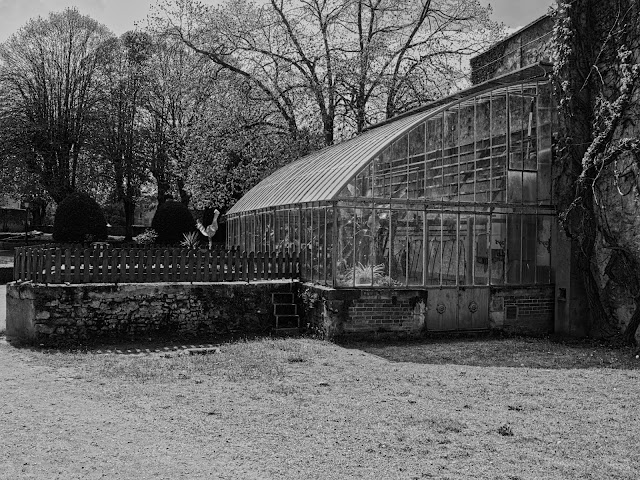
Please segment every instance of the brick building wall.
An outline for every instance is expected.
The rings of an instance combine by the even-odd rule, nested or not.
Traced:
[[[544,334],[554,332],[555,291],[553,286],[545,287],[502,289],[492,291],[489,311],[493,326],[512,333],[535,334]]]
[[[540,62],[552,62],[551,58],[553,38],[553,18],[545,15],[494,45],[490,49],[471,59],[471,82],[475,85],[507,73]]]
[[[358,334],[368,336],[390,335],[395,336],[418,336],[427,333],[427,323],[431,315],[437,315],[428,309],[429,294],[436,295],[434,290],[405,290],[345,289],[335,290],[310,284],[303,284],[300,288],[316,295],[313,308],[303,308],[305,321],[311,329],[318,331],[328,337]],[[481,328],[503,330],[508,332],[539,335],[552,332],[554,328],[554,286],[520,288],[508,287],[491,288],[488,310],[488,319]]]

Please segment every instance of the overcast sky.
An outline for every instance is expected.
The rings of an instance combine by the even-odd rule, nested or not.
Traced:
[[[155,4],[157,0],[0,0],[0,41],[4,41],[31,18],[39,16],[45,16],[52,11],[60,11],[67,7],[75,6],[82,13],[90,16],[105,25],[117,35],[133,28],[136,22],[144,21],[151,5]],[[526,25],[545,13],[554,0],[480,0],[483,5],[491,4],[493,8],[493,18],[504,23],[509,27],[513,28]],[[221,0],[204,0],[210,4],[217,3]]]

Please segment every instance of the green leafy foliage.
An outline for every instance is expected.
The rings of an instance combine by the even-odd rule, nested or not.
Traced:
[[[63,242],[68,243],[98,241],[107,240],[107,226],[104,215],[100,206],[92,197],[85,193],[81,192],[76,192],[66,197],[57,208],[54,221],[53,238],[56,242]]]
[[[183,235],[195,231],[195,222],[191,213],[187,207],[179,201],[169,200],[159,205],[152,221],[152,228],[158,233],[157,243],[166,244],[178,244],[184,239]]]

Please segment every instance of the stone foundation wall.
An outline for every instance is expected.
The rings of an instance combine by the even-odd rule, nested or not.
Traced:
[[[209,284],[166,283],[150,284],[101,284],[69,285],[9,284],[7,288],[7,336],[32,343],[43,344],[74,343],[107,339],[132,339],[163,335],[200,336],[265,334],[271,330],[274,320],[271,293],[289,292],[296,288],[295,282],[233,283]]]

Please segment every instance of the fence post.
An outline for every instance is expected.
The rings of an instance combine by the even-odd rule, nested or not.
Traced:
[[[227,257],[227,266],[225,274],[223,278],[224,281],[231,281],[233,278],[233,266],[234,262],[235,252],[236,251],[232,250],[228,252]]]
[[[247,266],[247,282],[250,283],[254,278],[255,273],[254,268],[255,263],[254,262],[254,253],[255,252],[251,251],[248,257]]]
[[[247,253],[245,250],[242,254],[241,263],[241,274],[240,279],[247,282],[249,281],[248,262]]]
[[[22,260],[21,249],[22,251],[23,247],[19,247],[14,250],[14,266],[13,277],[14,281],[21,280],[22,280],[22,273],[20,270],[20,264]]]

